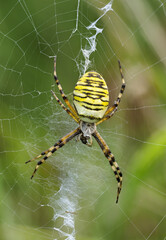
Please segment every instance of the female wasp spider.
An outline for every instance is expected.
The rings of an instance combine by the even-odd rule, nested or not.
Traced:
[[[63,137],[56,143],[51,147],[36,157],[26,162],[27,163],[31,162],[44,156],[37,164],[31,178],[32,179],[40,165],[46,161],[53,153],[63,146],[72,139],[77,136],[77,139],[82,141],[82,143],[91,146],[92,144],[92,136],[96,139],[105,156],[108,160],[115,175],[118,185],[116,203],[118,202],[119,196],[122,186],[122,174],[118,165],[115,160],[114,156],[111,152],[108,146],[100,135],[96,129],[96,126],[106,120],[113,116],[116,111],[121,100],[121,98],[125,88],[125,81],[123,75],[121,66],[120,61],[118,61],[122,82],[122,84],[119,95],[114,103],[111,107],[108,107],[109,103],[109,95],[108,88],[105,81],[102,76],[98,73],[93,71],[87,72],[79,79],[75,87],[73,94],[73,100],[74,108],[70,103],[62,88],[60,83],[57,77],[56,70],[56,57],[54,63],[54,78],[63,99],[67,106],[67,107],[60,101],[53,91],[51,91],[54,97],[59,104],[79,125],[76,129]]]

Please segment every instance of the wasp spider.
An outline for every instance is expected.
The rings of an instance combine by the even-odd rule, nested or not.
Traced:
[[[113,116],[116,111],[121,100],[121,98],[125,88],[125,83],[120,62],[118,60],[122,83],[121,90],[116,100],[113,105],[109,108],[109,95],[108,88],[104,79],[99,73],[92,71],[85,73],[78,81],[75,87],[73,94],[73,98],[74,108],[70,103],[62,88],[60,83],[57,77],[56,70],[56,57],[54,63],[54,78],[63,99],[67,106],[67,107],[60,101],[53,91],[51,91],[54,97],[59,104],[79,125],[75,130],[69,133],[63,137],[51,147],[36,157],[26,162],[27,163],[31,162],[42,157],[43,157],[37,164],[31,178],[32,179],[40,165],[46,161],[53,153],[63,146],[72,139],[77,136],[77,139],[82,141],[82,143],[91,146],[92,142],[92,136],[96,139],[105,156],[108,160],[115,175],[118,185],[116,203],[118,202],[119,196],[122,186],[122,174],[118,165],[115,160],[114,156],[111,152],[108,146],[100,135],[96,129],[96,126],[106,120]]]

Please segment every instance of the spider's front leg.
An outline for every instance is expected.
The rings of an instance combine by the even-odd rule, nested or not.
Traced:
[[[62,147],[68,142],[76,136],[80,134],[81,132],[80,127],[78,127],[78,128],[68,134],[60,139],[60,140],[47,150],[41,153],[41,154],[34,158],[25,162],[26,163],[32,162],[33,161],[39,158],[44,155],[46,155],[39,161],[38,162],[33,173],[31,177],[31,179],[33,178],[36,172],[40,165],[46,161],[52,154],[60,148]]]
[[[111,152],[108,146],[100,135],[96,130],[92,135],[93,135],[93,136],[96,140],[101,148],[104,154],[109,161],[109,162],[114,173],[117,181],[118,183],[117,196],[116,203],[118,203],[119,195],[121,191],[122,187],[122,174],[118,165],[116,161],[115,160],[114,156]]]

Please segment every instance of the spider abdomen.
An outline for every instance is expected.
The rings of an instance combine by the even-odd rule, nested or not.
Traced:
[[[73,94],[73,101],[78,114],[81,120],[85,121],[86,122],[96,122],[100,120],[104,115],[108,107],[109,101],[109,95],[108,88],[105,81],[101,75],[99,73],[90,71],[84,74],[78,81],[75,87]]]

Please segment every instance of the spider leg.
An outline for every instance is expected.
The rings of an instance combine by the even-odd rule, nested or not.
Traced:
[[[110,114],[104,117],[99,121],[95,124],[98,125],[104,121],[112,117],[117,110],[117,106],[116,108],[114,108]]]
[[[122,81],[122,84],[121,89],[116,101],[115,101],[113,105],[109,108],[108,109],[105,113],[103,118],[98,122],[97,122],[96,126],[97,125],[108,119],[113,116],[115,112],[116,112],[118,107],[121,100],[121,98],[124,92],[126,84],[125,86],[125,82],[122,70],[121,64],[119,60],[118,60],[120,72]]]
[[[69,109],[65,107],[63,103],[62,103],[53,91],[51,89],[51,92],[54,97],[59,104],[72,118],[78,123],[79,123],[79,118],[74,115]]]
[[[116,101],[115,102],[112,107],[111,107],[106,111],[105,116],[109,114],[111,112],[116,108],[117,108],[121,100],[121,98],[124,92],[126,84],[125,86],[125,82],[123,74],[121,65],[120,60],[118,60],[119,68],[121,76],[122,84],[121,89]]]
[[[42,153],[34,158],[29,160],[25,162],[26,164],[40,158],[41,157],[52,151],[59,143],[58,141],[57,143],[56,143],[48,149],[47,150],[42,152]]]
[[[56,70],[56,56],[54,59],[54,78],[59,90],[62,97],[66,104],[74,115],[77,116],[77,115],[76,111],[70,103],[67,97],[63,91],[62,87],[57,77]]]
[[[31,177],[31,179],[33,178],[36,172],[40,165],[46,161],[52,154],[60,148],[62,147],[68,142],[76,136],[81,133],[81,131],[79,127],[78,128],[68,134],[60,139],[60,140],[47,150],[44,152],[43,152],[39,155],[33,159],[29,160],[26,162],[24,163],[28,163],[34,161],[34,160],[39,158],[44,155],[46,155],[39,161],[38,162],[33,173]]]
[[[118,165],[115,160],[114,156],[111,152],[108,146],[105,142],[104,140],[96,130],[92,135],[96,140],[101,148],[106,158],[108,159],[112,169],[115,175],[116,179],[118,183],[117,195],[116,202],[117,203],[118,203],[119,195],[121,191],[122,187],[122,174]]]

